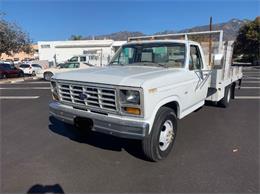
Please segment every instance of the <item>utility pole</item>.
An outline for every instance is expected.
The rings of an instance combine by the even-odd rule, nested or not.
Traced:
[[[210,33],[209,42],[209,66],[212,66],[211,60],[212,46],[212,36]],[[210,18],[209,30],[212,31],[212,15]]]

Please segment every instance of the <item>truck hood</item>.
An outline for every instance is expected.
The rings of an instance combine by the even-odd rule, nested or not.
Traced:
[[[55,74],[54,79],[63,80],[75,81],[95,83],[115,85],[128,86],[137,87],[141,87],[144,83],[164,75],[174,72],[180,72],[180,69],[171,69],[161,67],[141,66],[108,66],[103,68],[94,68],[82,69],[77,71],[73,71],[62,73]]]

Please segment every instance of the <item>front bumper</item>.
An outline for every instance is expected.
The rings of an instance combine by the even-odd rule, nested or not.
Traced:
[[[112,135],[119,137],[129,138],[134,139],[142,139],[148,134],[149,128],[149,124],[145,122],[135,121],[123,119],[115,118],[110,116],[99,114],[93,113],[89,111],[86,111],[75,109],[71,106],[65,105],[58,102],[53,102],[49,104],[50,114],[56,118],[66,123],[73,124],[76,117],[80,117],[85,118],[92,119],[93,123],[93,129],[91,130],[95,131]]]

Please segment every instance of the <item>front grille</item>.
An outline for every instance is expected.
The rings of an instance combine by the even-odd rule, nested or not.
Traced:
[[[59,96],[61,101],[67,103],[80,106],[85,106],[88,108],[97,108],[102,110],[113,111],[117,111],[116,100],[116,90],[111,88],[99,87],[86,84],[74,84],[58,82],[57,84]],[[80,98],[80,95],[85,97],[84,99]]]

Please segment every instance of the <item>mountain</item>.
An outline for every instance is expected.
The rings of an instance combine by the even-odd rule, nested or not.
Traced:
[[[239,30],[241,26],[242,26],[251,20],[246,19],[242,20],[238,19],[232,19],[227,22],[215,24],[212,25],[212,30],[223,30],[224,32],[224,40],[235,40]],[[103,39],[123,40],[127,40],[128,37],[139,36],[144,36],[145,34],[141,32],[140,32],[120,31],[122,32],[117,32],[105,35],[99,35],[94,37],[92,36],[88,36],[83,39],[93,39],[93,38],[98,40]],[[191,28],[185,29],[178,31],[171,30],[167,30],[160,32],[154,33],[154,35],[165,34],[175,33],[182,32],[188,32],[205,31],[209,30],[209,25],[204,25],[202,26],[196,26]]]
[[[212,25],[212,30],[223,30],[224,32],[224,40],[235,40],[237,36],[239,29],[248,22],[250,21],[248,20],[231,19],[230,21],[223,23],[216,24]],[[201,31],[205,31],[209,30],[209,25],[202,25],[204,26],[199,26],[188,29],[184,29],[184,30],[178,32],[192,32]]]
[[[93,38],[97,40],[109,39],[118,40],[127,40],[128,38],[129,37],[138,36],[142,36],[146,35],[141,32],[134,32],[124,31],[120,31],[122,32],[117,32],[105,35],[92,36],[85,37],[85,39],[93,39]]]

